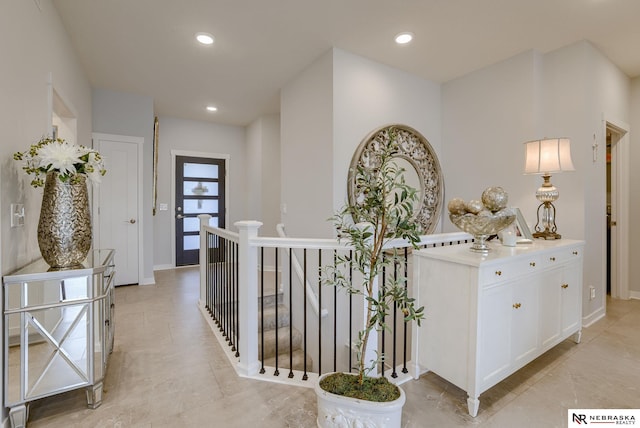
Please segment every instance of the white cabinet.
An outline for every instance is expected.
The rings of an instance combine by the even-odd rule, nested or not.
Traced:
[[[418,363],[415,376],[430,370],[468,392],[469,414],[476,416],[479,405],[479,395],[566,338],[575,334],[575,340],[579,342],[581,327],[582,272],[582,241],[560,240],[556,241],[536,241],[528,246],[506,247],[494,243],[489,254],[472,253],[467,244],[432,248],[417,251],[414,263],[414,283],[418,285],[415,291],[418,306],[424,305],[426,318],[423,327],[414,330],[413,361]]]

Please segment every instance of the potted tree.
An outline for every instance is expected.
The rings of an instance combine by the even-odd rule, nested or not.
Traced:
[[[340,209],[332,218],[339,239],[343,239],[354,249],[349,254],[337,256],[335,265],[325,270],[324,283],[339,287],[354,295],[364,296],[365,304],[364,328],[359,332],[356,344],[356,373],[329,373],[321,376],[315,389],[318,399],[318,427],[341,426],[361,426],[353,424],[358,422],[364,426],[400,426],[402,409],[405,399],[403,391],[383,377],[369,376],[383,359],[384,355],[367,356],[365,351],[371,334],[375,334],[388,328],[385,321],[389,311],[395,304],[402,312],[406,321],[416,320],[418,326],[423,316],[423,307],[415,308],[413,299],[408,296],[405,285],[406,279],[401,275],[385,275],[385,284],[377,284],[384,268],[400,262],[395,250],[385,248],[391,240],[403,238],[415,248],[419,240],[420,227],[413,214],[414,207],[418,199],[416,190],[405,182],[403,169],[397,165],[398,143],[394,127],[390,127],[379,133],[375,158],[351,171],[350,178],[354,181],[356,200]],[[351,281],[347,268],[352,265],[360,277]]]

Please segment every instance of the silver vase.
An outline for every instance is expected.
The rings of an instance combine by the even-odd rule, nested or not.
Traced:
[[[80,180],[74,184],[61,182],[56,172],[49,172],[46,178],[38,227],[38,242],[41,253],[45,261],[53,268],[70,268],[78,266],[86,257],[91,246],[92,233],[86,177],[80,175]]]

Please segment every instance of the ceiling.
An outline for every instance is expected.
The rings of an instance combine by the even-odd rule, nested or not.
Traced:
[[[246,125],[261,115],[279,112],[279,89],[321,55],[334,47],[386,64],[436,82],[445,82],[530,49],[544,53],[581,40],[588,40],[630,77],[640,76],[640,1],[636,0],[107,0],[53,0],[92,86],[153,97],[156,114],[235,125]],[[415,38],[409,45],[399,46],[393,42],[393,36],[402,31],[414,32]],[[207,47],[195,42],[194,35],[201,30],[215,35],[215,43]],[[215,114],[204,110],[209,104],[219,107]]]

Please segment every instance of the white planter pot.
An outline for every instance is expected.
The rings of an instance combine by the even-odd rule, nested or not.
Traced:
[[[335,427],[344,428],[401,428],[402,408],[406,399],[404,391],[400,388],[400,397],[392,402],[374,402],[346,397],[327,392],[320,387],[320,380],[333,373],[328,373],[321,376],[315,386],[318,413],[317,422],[318,427],[323,428]]]

